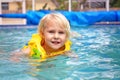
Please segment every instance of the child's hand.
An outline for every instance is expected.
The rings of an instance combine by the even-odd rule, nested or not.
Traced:
[[[75,58],[79,58],[77,57],[79,56],[71,51],[66,51],[64,54],[69,57]]]
[[[20,58],[16,57],[17,56],[12,56],[10,59],[10,61],[15,62],[20,62]]]
[[[12,57],[9,59],[14,62],[19,62],[21,58],[27,56],[29,54],[30,50],[30,48],[26,48],[26,49],[19,50],[12,53]]]
[[[20,59],[18,54],[20,53],[13,53],[12,58],[11,56],[10,61],[16,62],[20,62]]]

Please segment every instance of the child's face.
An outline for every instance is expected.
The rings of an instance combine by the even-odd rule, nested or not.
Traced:
[[[58,50],[64,46],[67,39],[67,34],[64,28],[61,27],[54,23],[55,24],[49,23],[49,26],[46,26],[43,32],[43,35],[45,43],[44,45],[48,48],[52,50]]]

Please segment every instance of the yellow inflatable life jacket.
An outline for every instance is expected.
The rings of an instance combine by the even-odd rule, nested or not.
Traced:
[[[22,48],[27,48],[29,46],[31,50],[30,55],[30,57],[36,58],[40,58],[45,59],[49,57],[51,57],[62,54],[66,51],[69,51],[71,46],[71,41],[69,40],[66,41],[65,45],[65,49],[63,51],[55,52],[54,52],[49,55],[47,55],[45,50],[44,49],[41,45],[41,40],[42,42],[41,36],[38,34],[33,34],[31,40],[27,43],[29,44],[25,46]]]

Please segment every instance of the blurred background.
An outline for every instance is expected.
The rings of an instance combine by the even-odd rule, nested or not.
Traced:
[[[24,8],[27,10],[25,11],[30,10],[42,10],[40,9],[44,10],[42,9],[47,10],[68,10],[69,6],[69,1],[71,1],[71,9],[74,11],[79,11],[94,10],[105,10],[106,6],[106,1],[109,1],[109,4],[110,10],[119,10],[120,6],[120,0],[0,0],[1,9],[1,13],[22,13],[23,4],[24,4]]]
[[[0,14],[9,14],[13,13],[17,14],[15,13],[25,14],[29,11],[31,10],[32,11],[47,10],[55,10],[76,11],[80,12],[85,11],[104,11],[119,10],[120,8],[120,0],[0,0]],[[14,18],[10,18],[6,17],[4,19],[3,15],[1,18],[0,16],[0,25],[5,25],[10,24],[8,25],[19,24],[26,24],[26,19],[16,18],[18,19]]]

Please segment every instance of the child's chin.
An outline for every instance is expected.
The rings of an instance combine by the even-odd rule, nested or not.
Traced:
[[[52,48],[55,50],[59,50],[59,48]]]
[[[61,48],[59,47],[54,47],[51,49],[58,50]]]

